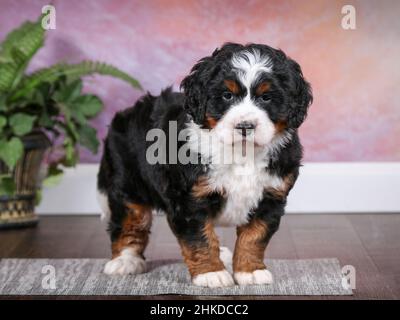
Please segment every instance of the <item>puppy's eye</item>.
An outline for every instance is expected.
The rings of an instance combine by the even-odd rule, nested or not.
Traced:
[[[261,97],[262,101],[268,103],[272,100],[271,99],[269,95],[265,94],[264,93]]]
[[[225,91],[227,92],[224,92],[222,96],[224,100],[229,101],[231,101],[233,98],[233,94],[231,92]]]

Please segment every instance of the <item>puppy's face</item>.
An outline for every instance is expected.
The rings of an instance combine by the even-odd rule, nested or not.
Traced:
[[[220,50],[216,50],[211,57],[204,58],[194,66],[190,75],[183,80],[181,85],[184,90],[186,97],[185,107],[192,116],[197,124],[214,131],[221,141],[228,144],[233,144],[247,140],[253,141],[256,146],[264,146],[269,144],[275,136],[291,128],[298,128],[306,116],[308,107],[312,100],[311,89],[308,83],[304,80],[299,65],[294,61],[288,58],[283,52],[264,45],[250,45],[226,44]]]

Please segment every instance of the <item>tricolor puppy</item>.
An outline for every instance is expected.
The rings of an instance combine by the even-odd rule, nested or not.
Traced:
[[[278,228],[284,211],[287,196],[298,176],[302,155],[302,150],[297,131],[305,118],[312,99],[311,88],[303,76],[299,65],[282,52],[265,45],[252,44],[244,45],[228,43],[208,57],[201,59],[181,83],[182,93],[174,93],[168,88],[157,97],[147,94],[133,107],[117,113],[113,120],[106,140],[98,178],[99,197],[104,215],[108,217],[112,246],[112,259],[105,266],[105,274],[135,274],[145,272],[144,251],[148,242],[152,218],[152,209],[165,211],[169,224],[179,243],[194,284],[199,286],[218,287],[234,285],[267,284],[272,282],[272,276],[263,262],[265,250],[269,241]],[[173,141],[167,138],[167,145],[159,152],[165,152],[167,163],[149,162],[148,151],[155,141],[149,141],[147,134],[153,129],[161,130],[170,138],[172,122],[176,123],[178,132]],[[225,249],[221,250],[214,228],[217,224],[237,227],[237,240],[232,258]],[[180,151],[184,147],[192,161],[183,161],[170,152],[174,143]],[[185,139],[179,141],[179,131],[185,131]],[[232,264],[233,275],[226,270],[227,263]]]

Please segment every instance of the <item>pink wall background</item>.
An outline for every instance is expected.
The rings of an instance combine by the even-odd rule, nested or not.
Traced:
[[[306,122],[300,131],[305,150],[305,161],[400,161],[400,104],[399,100],[400,82],[400,1],[331,1],[327,0],[307,1],[226,0],[222,1],[204,0],[195,1],[161,0],[142,1],[114,0],[91,1],[87,0],[54,0],[57,13],[57,29],[49,31],[46,46],[33,61],[31,70],[62,60],[76,62],[85,59],[97,59],[112,63],[133,75],[141,82],[144,88],[154,94],[158,94],[162,88],[172,84],[177,88],[180,81],[198,59],[209,54],[225,41],[265,43],[282,49],[301,64],[304,74],[313,86],[314,102]],[[106,104],[105,112],[94,121],[100,137],[104,137],[108,124],[116,111],[133,104],[142,93],[134,90],[121,81],[108,78],[90,78],[85,89],[100,95]],[[0,40],[11,29],[27,19],[35,19],[40,13],[42,6],[50,1],[0,0]],[[357,30],[342,30],[341,25],[341,7],[349,3],[355,6],[357,14]],[[81,162],[97,162],[100,156],[82,150]]]

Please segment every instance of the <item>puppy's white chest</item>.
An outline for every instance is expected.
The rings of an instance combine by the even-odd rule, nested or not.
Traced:
[[[278,177],[270,174],[263,168],[246,168],[242,166],[232,165],[223,165],[216,167],[210,171],[209,179],[213,188],[217,190],[224,190],[226,197],[226,202],[216,221],[217,225],[232,226],[242,225],[248,223],[248,215],[251,210],[256,208],[263,196],[264,189],[270,187],[278,188],[283,181]]]

